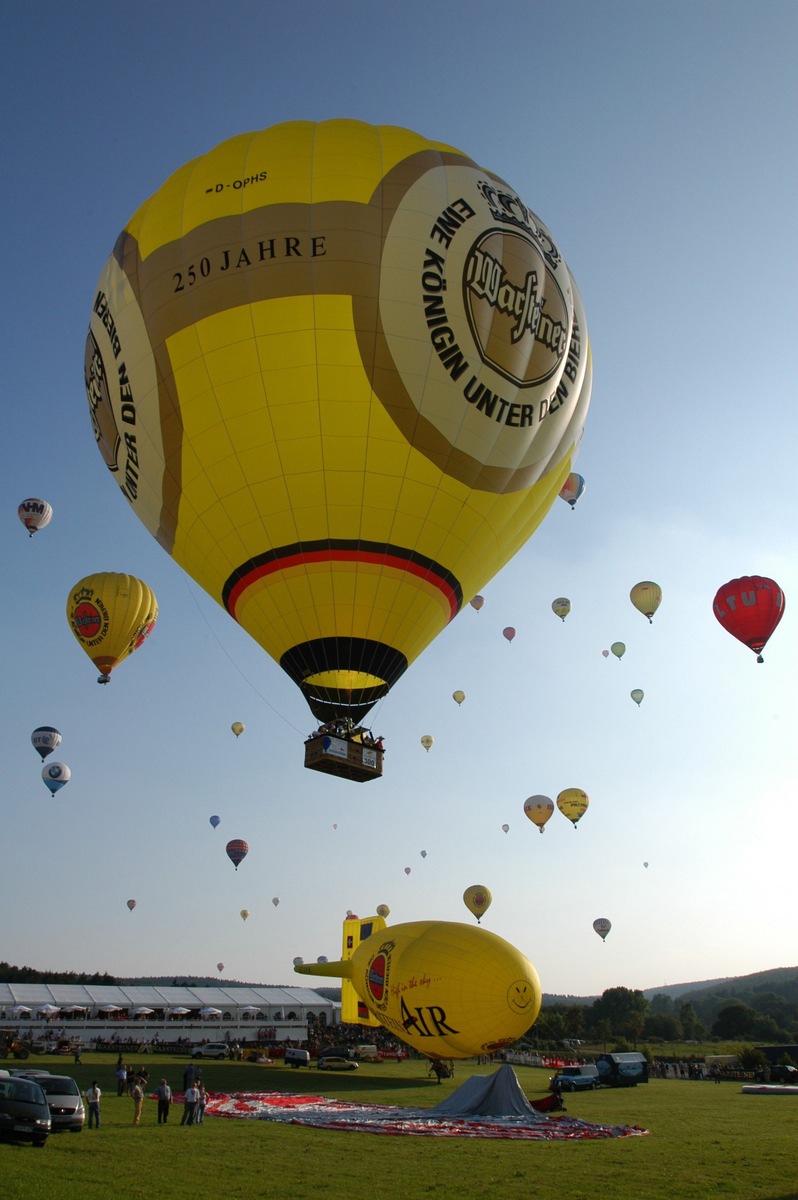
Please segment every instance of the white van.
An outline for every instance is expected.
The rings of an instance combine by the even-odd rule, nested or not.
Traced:
[[[310,1065],[310,1056],[309,1051],[290,1047],[285,1050],[284,1060],[286,1065],[290,1065],[291,1067],[296,1069],[301,1067]]]
[[[355,1051],[356,1058],[361,1061],[374,1062],[380,1061],[378,1050],[376,1044],[361,1044],[356,1046]]]

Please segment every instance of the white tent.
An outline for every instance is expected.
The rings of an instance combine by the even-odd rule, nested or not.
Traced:
[[[200,1010],[200,1017],[205,1018],[213,1018],[222,1016],[221,1010],[213,1007],[205,1007]]]
[[[17,1017],[22,1015],[31,1013],[31,1008],[25,1005],[17,1004],[11,1010],[12,1016]]]

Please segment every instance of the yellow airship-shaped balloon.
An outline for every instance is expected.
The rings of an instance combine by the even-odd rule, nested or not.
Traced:
[[[105,462],[136,514],[168,553],[245,628],[301,689],[316,717],[360,719],[470,599],[526,542],[559,495],[581,438],[591,392],[591,353],[581,299],[556,240],[511,186],[455,148],[400,128],[335,119],[317,124],[298,121],[235,137],[178,170],[136,213],[121,233],[95,289],[85,354],[85,379],[94,433]]]
[[[512,1043],[533,1025],[541,1006],[540,984],[534,967],[522,953],[499,936],[471,925],[436,921],[419,921],[387,927],[379,916],[344,921],[344,953],[341,961],[322,964],[294,964],[299,974],[342,977],[342,1021],[382,1026],[418,1051],[434,1058],[464,1058],[497,1050]]]
[[[523,806],[526,817],[539,828],[540,833],[544,833],[544,827],[554,812],[554,802],[548,797],[544,795],[533,795],[526,799]]]
[[[67,602],[67,618],[76,640],[100,672],[98,683],[108,684],[112,670],[137,649],[151,633],[157,619],[158,607],[154,594],[147,584],[132,576],[110,572],[99,572],[81,579],[71,590]]]
[[[488,888],[483,885],[472,885],[465,890],[463,896],[463,902],[470,912],[476,917],[478,922],[487,910],[492,902],[492,895]]]
[[[562,791],[558,796],[556,802],[558,810],[571,821],[575,829],[578,822],[588,808],[589,799],[586,793],[578,788],[570,788]]]
[[[630,599],[634,607],[652,622],[654,614],[660,605],[662,597],[662,591],[659,585],[650,581],[642,581],[633,586],[630,592]]]

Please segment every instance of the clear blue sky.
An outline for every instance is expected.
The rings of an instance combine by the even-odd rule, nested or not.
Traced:
[[[293,980],[292,957],[338,956],[341,917],[389,903],[393,919],[471,920],[460,899],[468,884],[487,884],[495,899],[483,923],[529,955],[547,992],[596,993],[611,986],[647,987],[795,964],[796,809],[796,502],[791,480],[796,444],[796,47],[798,8],[793,2],[545,3],[225,3],[31,4],[2,7],[3,315],[0,547],[4,570],[0,958],[44,968],[175,975],[209,974],[223,960],[226,977],[273,983]],[[578,466],[589,486],[575,512],[559,501],[531,542],[486,590],[480,614],[467,607],[372,715],[388,746],[384,780],[360,786],[304,771],[301,754],[312,719],[291,681],[161,550],[127,508],[94,447],[82,380],[83,347],[95,282],[117,235],[137,206],[181,164],[232,135],[291,119],[345,117],[405,126],[458,147],[511,182],[557,237],[583,295],[594,352],[594,397]],[[101,689],[63,614],[70,585],[93,570],[122,570],[148,580],[161,609],[151,640]],[[710,605],[720,583],[753,572],[775,577],[787,595],[787,612],[760,665],[717,624]],[[572,786],[588,791],[591,807],[576,831],[556,812],[542,838],[522,814],[525,797]],[[29,735],[41,723],[59,727],[73,781],[52,800]],[[20,500],[39,494],[54,505],[53,524],[29,541],[15,515]],[[658,580],[665,598],[651,627],[627,599],[639,579]],[[236,874],[223,851],[229,837],[246,838],[251,853]],[[561,594],[574,606],[563,625],[548,607]],[[600,653],[617,639],[629,647],[621,663]],[[614,922],[604,944],[591,930],[598,915]]]

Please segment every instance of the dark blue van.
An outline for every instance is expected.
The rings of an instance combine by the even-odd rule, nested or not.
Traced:
[[[599,1073],[599,1083],[604,1086],[620,1087],[635,1086],[639,1083],[647,1083],[649,1078],[648,1071],[648,1064],[643,1054],[636,1052],[601,1053],[594,1060]]]

